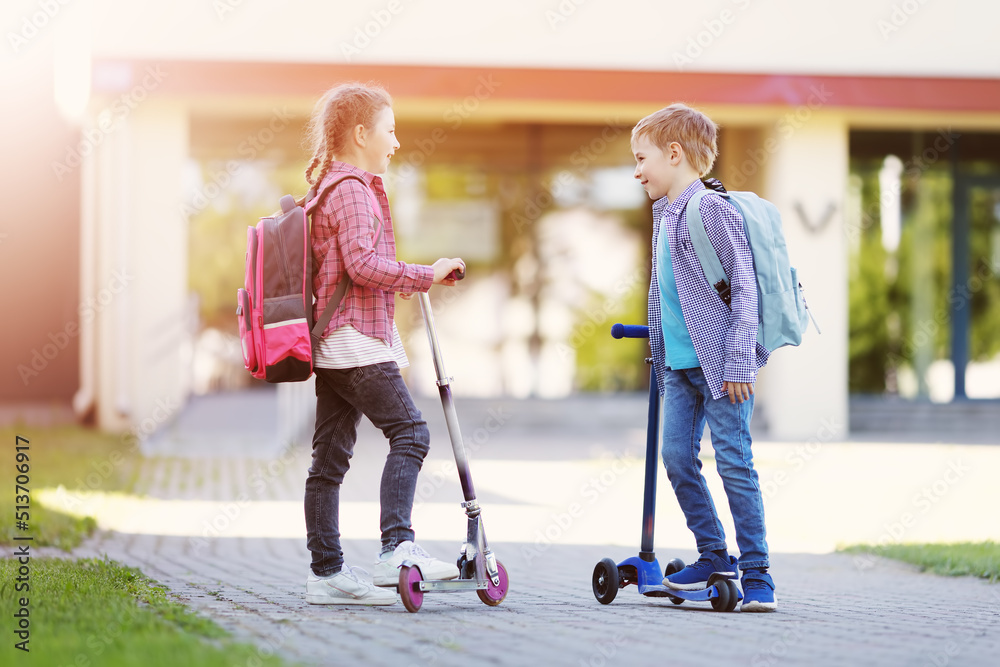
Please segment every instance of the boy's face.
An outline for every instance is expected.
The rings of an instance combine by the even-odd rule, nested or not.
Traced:
[[[665,152],[651,142],[646,136],[638,136],[632,142],[632,149],[637,165],[633,176],[639,180],[650,199],[656,200],[666,196],[677,176],[677,166],[679,162],[678,152],[671,149],[678,144],[672,143]]]

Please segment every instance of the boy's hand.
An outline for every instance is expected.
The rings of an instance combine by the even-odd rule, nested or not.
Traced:
[[[412,298],[413,294],[412,292],[410,293],[399,293],[399,295],[402,299],[407,300],[413,299]]]
[[[441,258],[435,262],[432,266],[434,273],[433,284],[440,284],[448,286],[454,286],[457,281],[449,276],[453,271],[457,270],[463,274],[466,268],[464,261],[459,258],[447,259],[449,258]]]
[[[739,383],[723,381],[723,390],[728,393],[731,403],[742,403],[750,398],[754,393],[754,387],[753,383]]]

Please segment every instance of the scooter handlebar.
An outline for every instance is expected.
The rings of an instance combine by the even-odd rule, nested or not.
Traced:
[[[619,323],[612,325],[611,332],[612,337],[616,339],[627,338],[649,338],[649,330],[648,326],[642,325],[626,325]]]

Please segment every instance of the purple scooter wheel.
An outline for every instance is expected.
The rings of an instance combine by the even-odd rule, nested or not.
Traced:
[[[487,588],[477,590],[477,594],[484,603],[490,606],[495,606],[500,604],[505,598],[508,591],[509,581],[508,575],[506,570],[500,561],[497,562],[499,585],[494,585],[489,579]]]
[[[402,566],[400,572],[398,590],[404,606],[409,612],[416,613],[421,607],[424,595],[423,591],[420,591],[417,585],[423,580],[418,566]]]

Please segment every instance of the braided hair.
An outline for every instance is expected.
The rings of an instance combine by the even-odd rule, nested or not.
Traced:
[[[384,89],[378,85],[353,82],[338,85],[331,89],[317,102],[307,128],[307,136],[311,143],[313,156],[305,172],[305,177],[310,186],[318,186],[327,174],[333,162],[343,151],[356,125],[371,126],[377,113],[392,105],[392,99]]]

